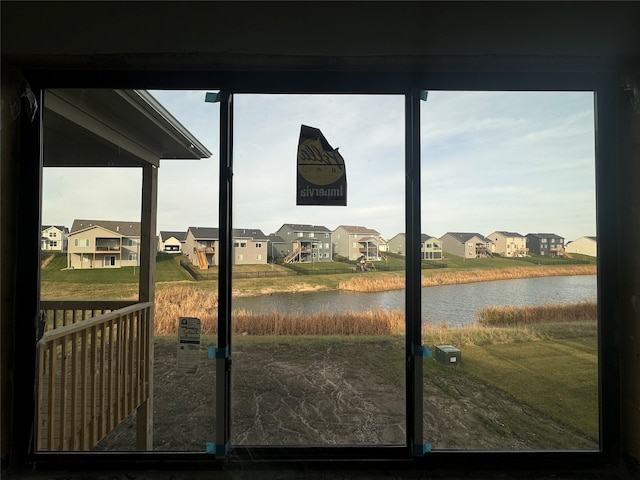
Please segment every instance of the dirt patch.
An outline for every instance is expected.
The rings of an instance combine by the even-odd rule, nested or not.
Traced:
[[[403,341],[296,341],[283,339],[271,342],[238,342],[234,345],[232,403],[232,445],[404,445],[406,437]],[[436,449],[596,449],[596,443],[529,408],[466,373],[462,367],[441,366],[431,359],[425,359],[425,373],[423,415],[424,439]],[[215,442],[215,361],[208,359],[204,348],[197,372],[192,374],[180,373],[176,367],[177,345],[158,341],[155,350],[154,393],[154,450],[205,452],[207,442]],[[133,450],[135,442],[135,419],[132,415],[98,444],[97,450]]]
[[[55,257],[54,253],[49,255],[41,259],[41,269],[43,269],[48,266]]]

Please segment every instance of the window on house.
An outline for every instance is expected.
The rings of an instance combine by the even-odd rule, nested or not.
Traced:
[[[262,248],[262,243],[258,242],[255,243],[255,248]]]

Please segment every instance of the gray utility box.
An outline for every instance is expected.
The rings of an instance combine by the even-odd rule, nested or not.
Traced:
[[[458,365],[461,361],[461,353],[459,349],[451,345],[439,345],[435,347],[435,359],[439,362],[445,365]]]

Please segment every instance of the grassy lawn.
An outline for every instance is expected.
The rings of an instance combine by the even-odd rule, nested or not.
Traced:
[[[462,270],[479,269],[481,270],[520,267],[531,267],[532,263],[519,259],[515,259],[498,257],[476,258],[466,259],[462,257],[458,257],[450,254],[446,254],[446,258],[443,260],[447,265],[447,270]]]
[[[159,252],[156,258],[156,282],[194,281],[190,274],[185,269],[180,266],[180,260],[182,259],[182,255]]]
[[[465,347],[461,353],[463,360],[461,366],[463,370],[522,402],[595,440],[598,438],[598,373],[596,336],[564,339],[498,345],[472,346]]]

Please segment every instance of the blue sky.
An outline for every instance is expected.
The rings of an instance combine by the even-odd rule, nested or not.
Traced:
[[[499,229],[521,233],[552,232],[571,240],[586,235],[595,235],[595,191],[593,94],[589,92],[454,92],[432,91],[421,105],[422,232],[439,237],[448,231],[470,231],[486,235]],[[402,96],[235,95],[234,176],[234,227],[260,229],[266,234],[274,232],[284,223],[321,224],[332,230],[341,225],[359,225],[378,230],[387,239],[404,230],[404,100]],[[189,226],[218,227],[218,105],[204,102],[205,91],[151,91],[154,96],[214,154],[208,160],[161,160],[158,194],[158,230],[186,230]],[[43,224],[60,224],[70,226],[74,218],[140,220],[140,173],[138,169],[45,169],[43,195]],[[332,146],[339,149],[346,163],[348,188],[347,207],[295,206],[296,154],[301,124],[319,128]]]

